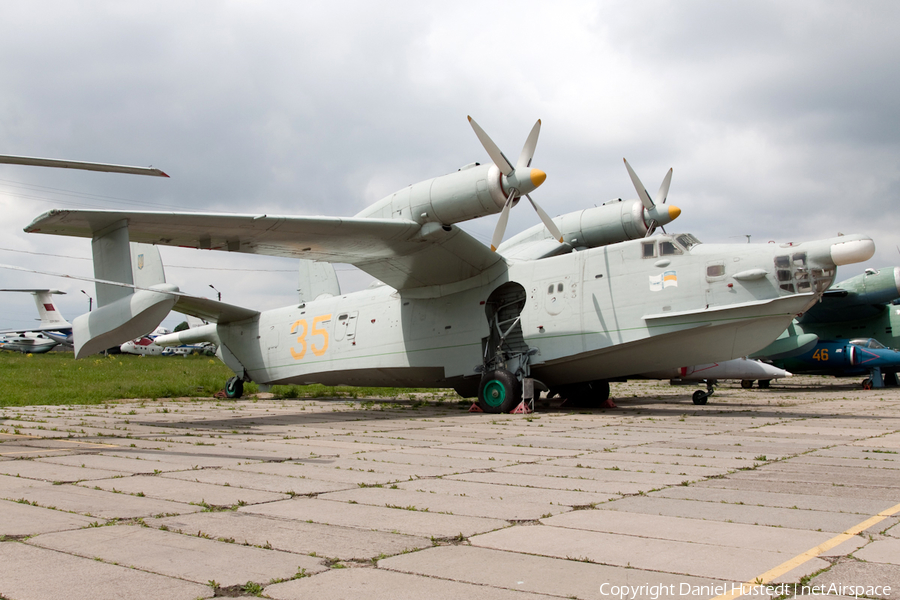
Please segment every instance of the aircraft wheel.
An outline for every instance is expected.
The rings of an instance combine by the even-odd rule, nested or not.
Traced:
[[[693,393],[692,400],[695,405],[706,405],[708,401],[708,394],[702,390],[698,390]]]
[[[240,398],[243,393],[243,381],[239,377],[235,376],[227,380],[225,388],[226,396],[229,398]]]
[[[873,383],[871,379],[867,378],[861,382],[862,389],[866,390],[870,390],[873,389]]]
[[[608,381],[601,380],[589,382],[579,389],[580,395],[576,397],[576,402],[579,407],[589,408],[594,409],[599,408],[603,408],[610,395],[610,387]]]
[[[479,407],[486,413],[504,413],[512,411],[520,402],[521,391],[519,382],[512,373],[504,369],[499,369],[486,374],[482,379],[478,396]]]
[[[741,380],[741,387],[744,389],[751,389],[753,386],[753,380]],[[762,387],[761,385],[760,383],[760,387]]]
[[[758,385],[759,389],[768,389],[770,386],[770,381],[772,380],[759,380]]]

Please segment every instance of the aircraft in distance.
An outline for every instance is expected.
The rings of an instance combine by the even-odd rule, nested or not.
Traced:
[[[742,381],[759,379],[768,381],[792,376],[791,372],[757,360],[742,357],[740,358],[714,363],[642,374],[644,378],[659,379],[670,379],[673,383],[690,382],[704,382],[707,387],[706,391],[702,390],[695,391],[692,398],[694,404],[703,405],[707,403],[708,399],[714,392],[713,386],[717,384],[718,380],[736,379]]]
[[[0,331],[0,348],[27,353],[46,353],[60,344],[72,346],[72,325],[64,319],[52,301],[52,294],[66,294],[61,290],[42,289],[0,289],[0,292],[18,292],[31,293],[34,297],[41,323],[33,327]]]
[[[122,343],[119,349],[122,354],[131,354],[143,356],[162,355],[164,349],[154,343],[153,338],[147,336],[144,336]]]
[[[469,164],[450,174],[414,184],[384,198],[353,217],[324,217],[51,209],[25,228],[27,232],[91,238],[99,308],[74,320],[76,356],[84,356],[141,334],[158,324],[171,309],[205,319],[210,324],[156,338],[161,345],[207,342],[217,344],[219,357],[236,373],[226,384],[227,396],[240,397],[247,380],[261,385],[309,383],[453,388],[464,397],[477,396],[483,411],[509,411],[536,389],[567,387],[570,395],[593,404],[607,400],[609,379],[744,356],[768,344],[832,284],[837,266],[869,259],[875,243],[864,235],[851,235],[797,244],[702,244],[691,234],[645,236],[677,217],[679,210],[665,205],[669,175],[653,201],[635,174],[632,178],[639,200],[613,203],[552,219],[529,197],[547,176],[531,165],[541,124],[536,122],[514,166],[471,118],[471,125],[494,164]],[[134,285],[128,265],[128,241],[353,264],[382,282],[361,292],[333,295],[327,292],[281,309],[258,311],[184,293],[162,278],[150,285]],[[548,238],[501,242],[510,208],[527,197],[550,233]],[[490,249],[459,229],[457,223],[500,212]],[[782,270],[794,285],[790,290],[781,285]],[[334,268],[323,270],[331,281]]]
[[[799,373],[817,375],[832,375],[838,377],[844,377],[864,375],[868,377],[862,382],[863,389],[870,389],[884,387],[887,380],[894,379],[892,385],[896,386],[896,374],[900,367],[900,351],[888,348],[872,337],[855,339],[819,340],[813,349],[797,356],[776,360],[776,364],[789,368]]]
[[[155,343],[156,338],[162,335],[171,334],[172,330],[162,327],[157,327],[152,333],[133,340],[128,341],[120,345],[120,353],[146,356],[188,356],[192,354],[199,354],[214,355],[216,350],[214,345],[207,342],[196,344],[164,347]],[[205,324],[200,320],[192,317],[188,317],[189,328]]]
[[[773,344],[753,354],[799,374],[825,374],[837,376],[868,375],[862,385],[867,388],[898,385],[897,372],[900,367],[900,357],[889,348],[900,346],[900,307],[892,303],[900,299],[900,266],[880,269],[867,269],[864,273],[836,284],[824,294],[822,300],[803,314]],[[759,385],[764,388],[767,381],[760,378]]]
[[[48,352],[57,346],[59,342],[46,336],[46,334],[39,332],[26,332],[19,334],[0,334],[0,350],[16,351],[27,354],[40,354]]]

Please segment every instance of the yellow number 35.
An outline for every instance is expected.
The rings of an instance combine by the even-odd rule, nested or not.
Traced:
[[[331,318],[331,314],[326,315],[321,315],[314,318],[311,331],[308,330],[308,324],[305,319],[301,319],[294,322],[290,330],[291,334],[298,334],[297,343],[301,346],[297,351],[292,345],[290,352],[294,360],[300,360],[304,358],[309,347],[315,356],[320,357],[327,351],[329,343],[329,337],[326,329],[320,326],[322,322],[328,322]],[[308,333],[312,336],[322,336],[322,346],[317,346],[315,343],[309,344],[306,338]]]

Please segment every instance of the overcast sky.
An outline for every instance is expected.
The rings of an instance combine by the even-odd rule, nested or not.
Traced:
[[[160,167],[171,179],[0,165],[0,263],[91,275],[89,240],[22,233],[35,216],[53,208],[97,208],[349,216],[401,187],[489,159],[465,119],[471,114],[509,156],[517,156],[536,118],[544,123],[533,164],[549,176],[533,196],[553,216],[635,193],[621,161],[626,156],[649,190],[656,190],[669,166],[675,170],[668,201],[684,211],[668,232],[692,232],[704,242],[804,241],[846,233],[869,233],[879,248],[870,262],[840,270],[839,280],[870,268],[900,264],[897,203],[900,198],[900,40],[900,2],[764,1],[455,2],[448,4],[413,2],[36,2],[4,1],[0,31],[0,153]],[[163,248],[168,279],[190,294],[213,295],[213,284],[228,302],[263,310],[290,304],[296,297],[295,260]],[[69,292],[56,303],[69,320],[86,311],[93,285],[0,270],[0,287],[55,287]],[[37,317],[30,295],[3,294],[0,328],[27,326]],[[506,237],[539,222],[527,203],[513,211]],[[498,217],[491,215],[463,227],[487,243]],[[370,280],[345,268],[339,272],[346,292]]]

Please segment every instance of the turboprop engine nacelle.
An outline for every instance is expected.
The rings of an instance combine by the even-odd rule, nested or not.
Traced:
[[[666,225],[679,216],[681,211],[676,206],[658,205],[647,211],[639,200],[624,200],[618,199],[599,206],[559,216],[558,224],[566,243],[574,247],[584,247],[591,248],[634,239],[645,237],[650,229],[650,223],[654,222],[658,225]]]
[[[636,199],[626,200],[617,199],[603,204],[603,205],[561,215],[553,220],[561,232],[566,251],[575,248],[592,248],[645,237],[652,225],[666,225],[679,216],[681,212],[679,208],[671,205],[658,204],[650,210],[645,209],[641,201]],[[499,251],[507,256],[516,257],[515,246],[552,237],[543,226],[534,226],[512,237],[501,245]],[[561,250],[551,247],[551,253],[557,253]]]
[[[462,168],[457,172],[413,184],[384,198],[355,216],[366,218],[399,218],[412,220],[420,223],[433,222],[449,225],[500,212],[512,191],[515,199],[536,189],[547,177],[542,170],[532,168],[516,169],[508,175],[503,175],[497,166],[473,164]]]

